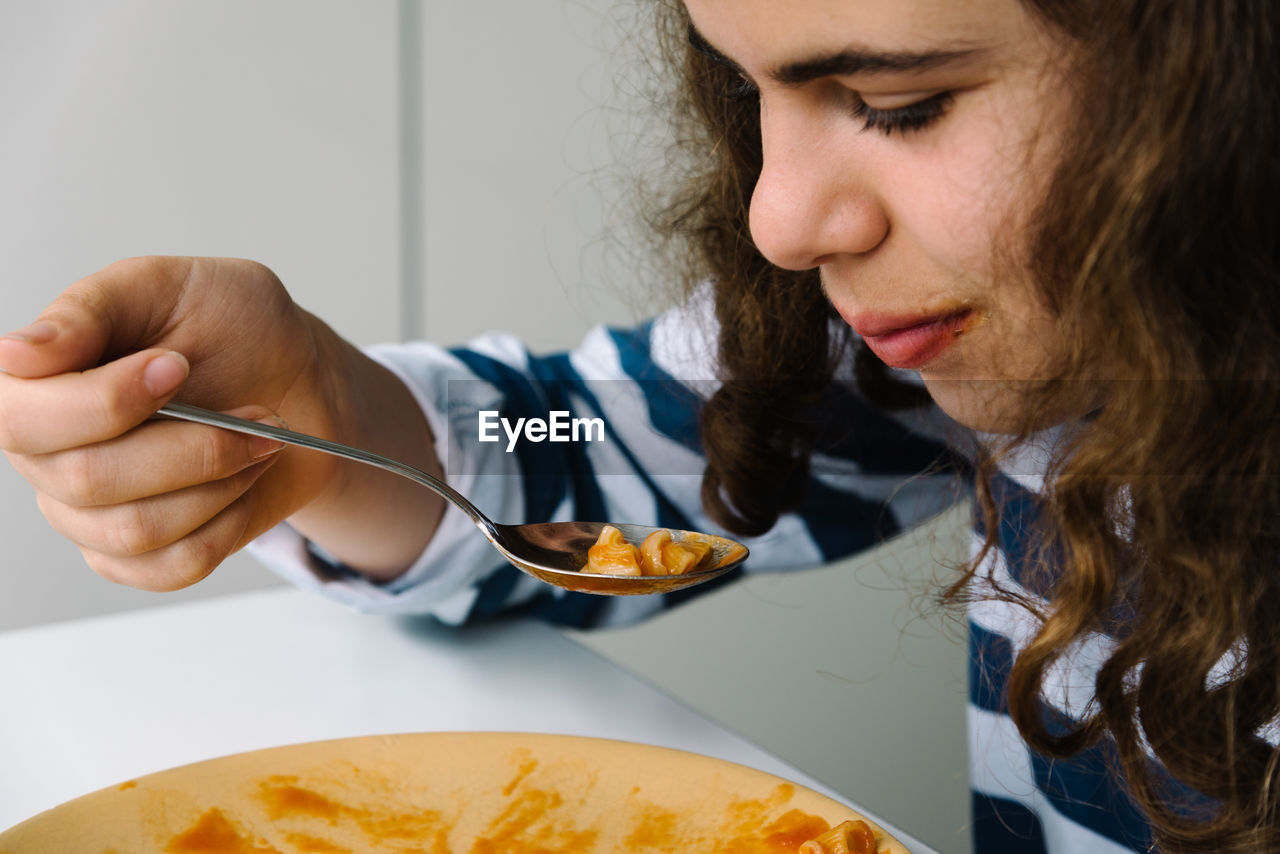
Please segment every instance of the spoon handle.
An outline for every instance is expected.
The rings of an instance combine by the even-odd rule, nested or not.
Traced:
[[[172,402],[158,409],[157,414],[252,435],[271,438],[288,444],[311,449],[360,462],[400,475],[429,488],[464,511],[491,541],[498,536],[493,523],[466,498],[438,478],[416,468],[379,454],[306,434],[181,403]]]

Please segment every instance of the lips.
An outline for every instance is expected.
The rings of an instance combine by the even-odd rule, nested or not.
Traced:
[[[863,315],[850,319],[850,324],[876,356],[891,367],[907,369],[920,368],[935,359],[951,346],[965,330],[972,313],[968,308],[956,311],[928,316],[899,317]]]

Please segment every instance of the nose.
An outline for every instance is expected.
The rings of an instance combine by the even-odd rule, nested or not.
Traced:
[[[877,247],[889,233],[889,218],[863,167],[858,165],[857,144],[827,127],[830,122],[798,110],[788,112],[761,110],[763,165],[750,202],[749,219],[750,231],[756,247],[772,263],[785,269],[800,270],[815,268],[837,254],[863,254]]]

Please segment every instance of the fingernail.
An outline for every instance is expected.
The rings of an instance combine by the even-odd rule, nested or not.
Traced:
[[[47,321],[38,321],[22,329],[6,334],[4,338],[35,344],[47,343],[55,338],[58,332],[57,325]]]
[[[286,445],[278,440],[261,436],[253,436],[250,441],[251,459],[257,460],[282,450]],[[258,423],[274,427],[283,427],[284,425],[281,419],[272,417],[257,419]]]
[[[189,362],[179,353],[171,351],[154,358],[146,365],[143,376],[145,385],[152,396],[157,398],[165,396],[177,388],[187,378],[189,371]]]

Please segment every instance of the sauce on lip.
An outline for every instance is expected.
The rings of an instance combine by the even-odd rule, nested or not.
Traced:
[[[863,339],[872,352],[890,367],[912,369],[921,367],[934,359],[947,349],[966,331],[972,312],[966,309],[956,313],[921,323],[896,329],[877,335],[865,335]]]

